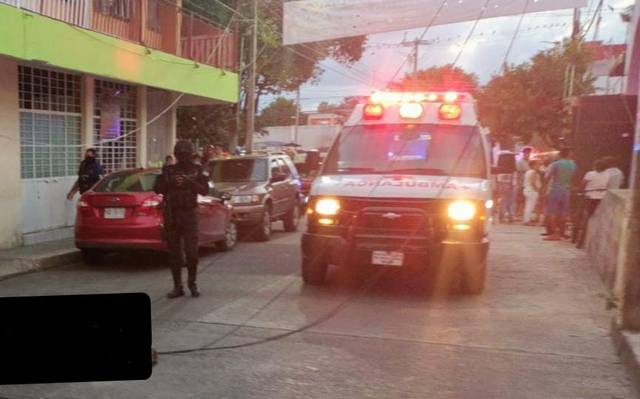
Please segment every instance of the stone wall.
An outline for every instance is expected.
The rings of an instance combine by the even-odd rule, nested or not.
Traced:
[[[631,199],[631,190],[613,190],[608,192],[590,221],[587,233],[585,248],[592,260],[592,264],[596,267],[597,271],[608,288],[615,292],[616,279],[625,247],[626,227],[630,213]]]

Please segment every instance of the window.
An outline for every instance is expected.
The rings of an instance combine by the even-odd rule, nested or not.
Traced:
[[[24,66],[19,66],[19,97],[20,119],[21,161],[21,178],[26,179],[71,176],[75,175],[81,158],[81,136],[80,77],[73,74]]]
[[[486,178],[485,156],[480,134],[477,128],[470,126],[458,126],[421,124],[419,125],[384,125],[348,127],[343,130],[327,156],[325,173],[369,173],[373,174],[398,173]]]
[[[149,0],[147,4],[147,29],[156,32],[160,32],[160,4],[159,4],[161,0]]]
[[[131,0],[95,0],[94,5],[95,9],[102,13],[102,14],[127,21],[131,19],[132,13],[132,4]]]
[[[113,193],[120,192],[151,192],[159,175],[159,172],[123,172],[110,175],[104,178],[94,189],[95,192],[109,192]]]
[[[230,160],[221,160],[213,161],[211,165],[213,181],[217,183],[224,182],[236,182],[259,181],[263,181],[267,180],[267,164],[264,160],[258,159],[245,159],[239,160],[234,159]]]
[[[136,87],[120,83],[100,80],[96,80],[95,89],[94,139],[94,146],[98,151],[98,157],[108,173],[109,172],[136,167],[137,155],[137,135],[135,131],[137,127]],[[105,102],[105,98],[115,99],[119,105],[120,110],[119,114],[120,134],[119,138],[111,139],[103,138],[101,134],[101,104]]]
[[[277,159],[279,166],[280,164],[280,170],[284,175],[288,177],[291,176],[291,172],[290,169],[284,160],[280,158]]]
[[[281,173],[281,171],[280,166],[275,158],[271,160],[270,165],[271,163],[270,169],[271,167],[271,177],[272,177]]]

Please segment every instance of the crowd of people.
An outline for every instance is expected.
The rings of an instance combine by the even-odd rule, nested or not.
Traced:
[[[589,171],[580,179],[576,176],[577,168],[569,148],[564,148],[556,153],[534,155],[532,147],[524,147],[518,155],[513,173],[499,173],[495,176],[494,187],[495,198],[497,206],[496,219],[499,223],[511,223],[519,221],[528,226],[540,225],[545,227],[544,240],[558,241],[569,237],[566,233],[567,219],[576,203],[575,198],[581,198],[586,217],[591,217],[608,190],[621,188],[624,182],[624,175],[618,166],[615,157],[607,156],[594,162],[593,169]]]

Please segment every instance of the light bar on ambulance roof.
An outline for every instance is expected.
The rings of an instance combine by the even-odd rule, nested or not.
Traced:
[[[379,92],[375,92],[371,95],[369,103],[374,104],[381,104],[386,105],[413,102],[421,103],[426,102],[442,102],[453,103],[463,99],[464,95],[454,91],[444,92],[402,92],[380,91]]]
[[[416,102],[407,102],[401,104],[399,111],[401,117],[407,119],[417,119],[421,117],[423,113],[423,104]]]
[[[382,104],[376,103],[369,103],[371,104],[366,104],[363,110],[363,116],[365,120],[377,120],[382,118],[384,113],[384,108]]]

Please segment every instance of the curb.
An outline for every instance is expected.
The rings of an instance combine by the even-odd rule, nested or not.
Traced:
[[[71,250],[62,250],[55,253],[31,258],[20,258],[0,259],[0,281],[20,275],[50,268],[61,266],[80,261],[80,252],[75,248]]]
[[[637,393],[640,393],[640,333],[635,333],[627,331],[621,329],[617,321],[617,318],[613,317],[611,324],[611,336],[617,353],[622,363],[626,369],[630,377],[632,383]]]

